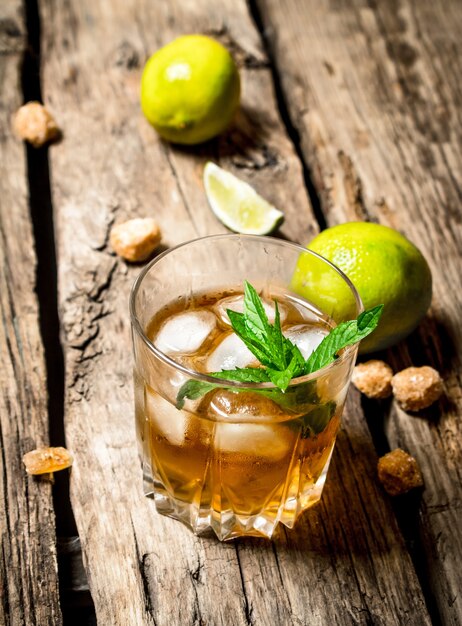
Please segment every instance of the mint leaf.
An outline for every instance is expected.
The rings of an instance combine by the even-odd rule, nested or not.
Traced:
[[[176,409],[183,409],[186,399],[196,400],[206,394],[213,389],[218,388],[228,388],[216,382],[216,384],[204,381],[190,379],[182,385],[177,395],[176,402]],[[220,372],[210,373],[209,376],[231,381],[261,383],[270,381],[267,370],[256,368],[238,368],[234,370],[224,370]]]
[[[255,288],[245,280],[244,305],[244,312],[243,316],[244,326],[244,335],[248,340],[252,338],[255,346],[255,340],[265,353],[270,363],[263,363],[278,370],[284,370],[288,363],[284,360],[284,352],[279,345],[282,337],[282,333],[278,311],[274,325],[270,324],[265,310],[261,300]]]
[[[255,357],[259,360],[261,364],[271,368],[273,364],[272,356],[266,344],[247,327],[244,314],[228,309],[227,313],[234,331],[238,335]]]
[[[277,387],[269,389],[254,389],[253,391],[270,399],[279,405],[286,412],[300,415],[311,410],[315,404],[319,404],[319,399],[316,390],[316,381],[308,381],[308,382],[290,386],[283,392]]]
[[[212,383],[192,379],[190,379],[184,383],[177,394],[176,403],[176,408],[180,410],[184,407],[185,399],[191,399],[193,400],[201,397],[213,389],[220,386]]]
[[[287,363],[287,354],[284,348],[284,338],[281,327],[279,309],[277,301],[274,301],[275,307],[275,317],[274,326],[270,329],[270,334],[273,344],[273,348],[275,352],[282,356],[282,360],[285,366]]]
[[[303,366],[303,358],[298,348],[282,335],[279,310],[275,300],[275,324],[270,324],[262,302],[255,288],[245,280],[244,313],[239,313],[228,309],[227,313],[233,329],[262,365],[277,371],[284,371],[289,365],[295,353],[300,366],[296,369],[301,373]]]
[[[302,438],[308,438],[316,435],[322,432],[326,427],[336,410],[336,404],[333,400],[325,404],[321,404],[312,408],[303,418],[302,435],[301,433]]]
[[[283,335],[281,326],[279,309],[277,301],[274,301],[275,305],[275,322],[270,328],[270,339],[274,350],[278,355],[278,361],[282,370],[286,369],[290,366],[293,372],[292,377],[296,377],[303,372],[304,363],[304,359],[298,347]]]
[[[238,368],[234,370],[223,370],[219,372],[211,374],[212,376],[226,380],[232,381],[245,382],[261,383],[270,381],[268,374],[268,370],[257,368],[247,367],[249,368]]]
[[[285,370],[281,371],[275,370],[268,368],[267,371],[271,382],[283,392],[285,392],[291,380],[293,375],[289,368]]]
[[[377,326],[383,311],[384,305],[382,304],[365,311],[359,315],[357,321],[358,327],[358,331],[363,332],[367,330],[367,334],[370,334]]]
[[[298,355],[295,351],[288,366],[282,371],[280,371],[269,368],[266,371],[272,383],[278,387],[283,392],[285,392],[291,380],[300,374],[298,374],[303,368],[303,357],[299,359]]]
[[[310,374],[324,367],[336,359],[339,351],[349,345],[355,344],[370,334],[377,326],[383,309],[383,305],[379,305],[371,309],[360,314],[357,320],[342,322],[329,333],[306,361],[304,369],[304,374]]]
[[[264,308],[262,302],[255,289],[248,281],[245,281],[244,286],[244,315],[246,327],[263,342],[267,344],[270,333],[270,326],[265,309]]]

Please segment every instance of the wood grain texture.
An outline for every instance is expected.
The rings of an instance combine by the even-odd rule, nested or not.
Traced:
[[[345,430],[341,436],[322,505],[305,516],[294,533],[281,530],[274,542],[244,541],[227,544],[193,536],[185,527],[155,514],[153,502],[143,498],[134,437],[127,301],[130,287],[139,270],[116,259],[107,246],[110,224],[128,217],[155,215],[163,228],[165,247],[194,237],[224,231],[207,206],[201,181],[204,162],[210,157],[248,181],[288,215],[281,234],[305,243],[317,230],[304,185],[300,163],[278,115],[268,63],[244,2],[165,2],[131,1],[104,3],[76,0],[65,3],[41,0],[44,94],[63,127],[64,139],[50,154],[59,264],[59,293],[67,376],[66,435],[75,457],[71,481],[71,496],[99,624],[205,624],[222,625],[325,624],[429,624],[429,620],[418,582],[389,504],[374,481],[376,457],[366,425],[360,418],[357,400],[348,404]],[[237,124],[220,139],[197,149],[178,149],[161,142],[140,114],[138,92],[141,69],[148,54],[180,33],[197,31],[211,34],[230,46],[240,64],[243,83],[243,105]]]
[[[293,0],[258,0],[263,23],[267,30],[294,126],[300,134],[303,153],[313,175],[329,225],[354,219],[378,221],[401,231],[420,247],[431,266],[434,282],[433,306],[426,320],[407,342],[385,355],[396,370],[408,365],[432,364],[445,378],[446,394],[439,404],[419,417],[411,417],[394,405],[384,425],[391,447],[402,446],[416,456],[422,467],[426,486],[418,515],[419,530],[425,550],[423,559],[443,624],[462,624],[462,536],[460,522],[462,497],[461,478],[462,454],[460,357],[462,346],[462,288],[460,255],[462,248],[461,208],[462,188],[462,96],[459,77],[462,67],[462,4],[458,2],[395,0],[387,2],[297,2]]]
[[[10,626],[61,625],[58,590],[55,529],[51,484],[26,475],[22,460],[23,453],[48,443],[48,420],[45,364],[40,334],[37,297],[34,292],[36,259],[28,205],[25,149],[20,141],[12,135],[11,116],[22,103],[20,78],[22,57],[27,42],[20,2],[7,2],[0,5],[0,96],[2,103],[0,110],[0,323],[0,522],[1,544],[0,567],[0,624]]]

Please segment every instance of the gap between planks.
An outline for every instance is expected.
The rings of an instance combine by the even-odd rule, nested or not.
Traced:
[[[26,143],[28,195],[37,262],[36,267],[36,291],[39,309],[39,322],[45,360],[48,400],[49,446],[66,446],[64,427],[64,356],[60,338],[60,321],[58,311],[57,265],[48,153],[48,145],[38,150]],[[83,615],[90,619],[94,610],[83,567],[81,551],[69,495],[69,471],[56,473],[52,490],[57,540],[58,574],[60,586],[60,602],[64,626],[71,621],[79,621],[81,606]],[[42,101],[40,62],[41,58],[41,28],[37,0],[25,0],[24,4],[27,45],[22,62],[21,84],[24,101]]]

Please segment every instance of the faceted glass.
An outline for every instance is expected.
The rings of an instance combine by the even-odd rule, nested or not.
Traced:
[[[315,373],[293,380],[284,394],[270,383],[255,384],[220,381],[210,376],[210,372],[253,365],[255,360],[233,332],[226,314],[227,308],[242,310],[243,283],[246,279],[260,292],[271,322],[274,317],[274,298],[278,301],[284,334],[297,344],[306,358],[336,323],[343,321],[338,312],[348,310],[356,317],[363,310],[360,298],[350,281],[332,264],[300,246],[273,238],[236,235],[218,235],[192,241],[167,251],[152,261],[141,273],[134,286],[130,301],[133,334],[136,429],[143,474],[145,494],[154,498],[158,512],[180,520],[197,533],[213,530],[220,540],[249,535],[270,537],[279,521],[291,529],[300,513],[320,500],[357,352],[357,345],[346,348],[334,363]],[[216,383],[210,391],[179,406],[178,393],[187,380]],[[342,307],[338,306],[331,287],[342,281]]]

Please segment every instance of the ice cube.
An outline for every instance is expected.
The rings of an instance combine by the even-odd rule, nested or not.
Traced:
[[[244,296],[242,295],[230,296],[219,301],[215,306],[215,311],[220,320],[224,323],[230,325],[230,321],[226,311],[230,309],[237,312],[243,313],[244,309]],[[262,299],[263,306],[268,317],[269,323],[274,323],[275,315],[275,308],[274,304]],[[287,316],[287,311],[285,306],[278,302],[278,307],[280,315],[281,325]]]
[[[179,446],[184,444],[189,421],[187,412],[179,410],[173,405],[156,393],[145,387],[145,409],[147,418],[151,428],[154,428],[155,432],[166,438],[172,445]]]
[[[266,457],[272,460],[279,460],[288,454],[295,441],[296,433],[281,422],[285,418],[285,414],[277,404],[268,398],[252,391],[241,391],[237,392],[218,388],[208,400],[207,413],[210,420],[216,421],[214,443],[215,449],[223,452],[244,454],[248,456]]]
[[[329,333],[319,327],[304,324],[300,324],[291,327],[291,328],[284,330],[283,335],[299,348],[304,358],[307,359],[311,354],[319,345],[324,338]]]
[[[214,329],[217,321],[215,315],[209,311],[192,311],[178,314],[168,319],[162,326],[154,341],[157,348],[167,354],[181,353],[188,354],[196,352]]]
[[[276,421],[284,419],[286,415],[279,405],[269,398],[255,391],[247,390],[235,390],[219,388],[206,400],[207,404],[206,411],[209,417],[215,421],[227,421],[240,422],[245,421],[256,422],[260,421],[267,422],[271,420]]]
[[[233,333],[226,336],[209,356],[206,363],[206,372],[217,372],[223,370],[228,370],[247,367],[251,364],[256,362],[256,358],[236,334]]]
[[[248,456],[254,456],[263,457],[273,460],[280,460],[289,454],[295,438],[294,434],[288,427],[277,424],[273,425],[269,425],[252,423],[232,423],[220,422],[216,424],[214,442],[215,450],[230,453],[236,453]]]

